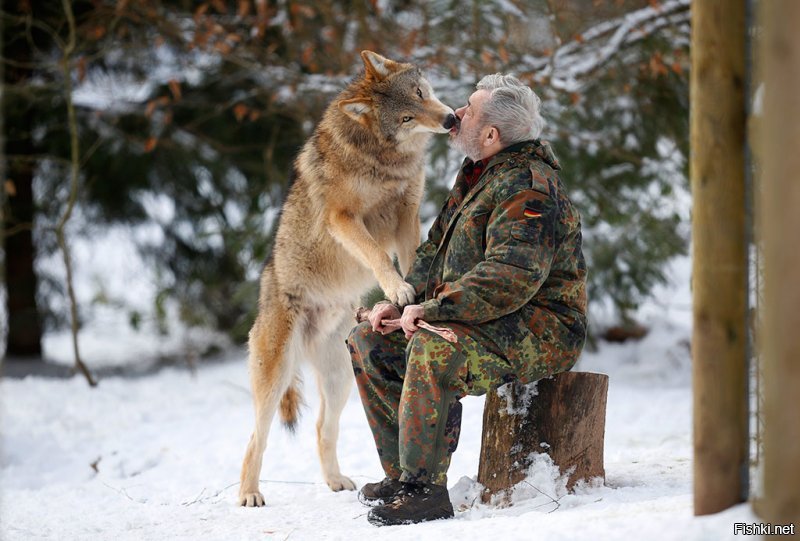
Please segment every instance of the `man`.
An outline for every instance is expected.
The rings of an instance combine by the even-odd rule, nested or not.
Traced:
[[[585,342],[586,317],[585,264],[581,248],[580,217],[565,193],[557,172],[560,168],[549,145],[538,140],[543,124],[537,95],[513,76],[497,74],[483,77],[466,105],[455,111],[461,125],[451,131],[451,144],[467,156],[446,202],[405,279],[415,288],[417,304],[404,306],[403,312],[388,302],[379,303],[370,311],[369,320],[354,328],[347,340],[361,397],[386,476],[382,482],[364,485],[359,496],[366,503],[381,503],[370,510],[368,520],[375,525],[405,524],[454,516],[445,481],[450,458],[457,445],[461,419],[460,397],[480,394],[511,380],[531,382],[572,368]],[[418,319],[451,328],[459,338],[455,344],[417,326]],[[400,318],[400,326],[384,326],[382,320]]]

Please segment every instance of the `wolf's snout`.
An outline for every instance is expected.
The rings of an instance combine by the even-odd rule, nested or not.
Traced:
[[[443,127],[448,130],[452,129],[453,127],[457,128],[460,123],[458,117],[451,113],[447,115],[443,124]]]

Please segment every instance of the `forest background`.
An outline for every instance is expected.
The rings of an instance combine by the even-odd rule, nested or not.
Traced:
[[[133,332],[149,327],[165,337],[179,328],[203,329],[208,340],[192,341],[193,356],[245,340],[256,309],[258,275],[271,250],[279,209],[290,185],[292,161],[332,98],[362,69],[359,52],[368,48],[393,59],[415,62],[424,70],[442,101],[455,108],[464,103],[480,76],[495,72],[513,73],[529,84],[542,99],[547,126],[542,137],[552,143],[564,167],[563,178],[583,218],[584,244],[589,266],[593,337],[606,334],[611,326],[636,335],[635,310],[665,278],[670,260],[689,251],[688,156],[690,8],[688,0],[382,0],[321,3],[289,0],[189,1],[55,1],[9,0],[2,10],[2,223],[6,356],[42,360],[42,336],[72,326],[74,331],[113,315]],[[433,138],[421,219],[427,224],[438,211],[461,160],[442,137]]]

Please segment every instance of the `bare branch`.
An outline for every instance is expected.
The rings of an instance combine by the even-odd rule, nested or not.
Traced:
[[[91,387],[95,387],[97,383],[80,357],[78,341],[78,315],[77,302],[73,284],[73,273],[70,249],[66,239],[65,229],[77,202],[80,160],[80,153],[76,113],[72,98],[72,85],[70,65],[71,55],[75,48],[75,22],[70,0],[62,0],[69,27],[69,40],[63,50],[63,58],[62,62],[71,146],[70,191],[67,206],[56,227],[56,233],[59,245],[61,249],[66,270],[66,279],[70,305],[72,339],[76,367],[84,376]]]
[[[58,31],[47,24],[43,21],[35,18],[31,15],[26,15],[22,16],[18,15],[14,15],[3,10],[0,10],[0,17],[7,18],[12,21],[25,24],[26,28],[26,34],[32,45],[34,44],[30,31],[31,28],[36,28],[46,33],[62,50],[65,48],[65,44],[58,34]]]
[[[23,231],[33,231],[33,224],[29,222],[17,224],[11,227],[6,227],[2,232],[2,237],[9,237],[15,234],[19,233]]]

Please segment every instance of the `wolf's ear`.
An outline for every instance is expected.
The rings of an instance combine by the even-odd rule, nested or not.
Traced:
[[[372,51],[365,50],[360,53],[365,65],[366,78],[379,81],[387,77],[390,73],[396,69],[398,63],[388,59]]]
[[[338,108],[354,120],[361,123],[364,123],[366,115],[372,110],[372,101],[367,98],[351,98],[353,99],[342,100],[338,102]]]

